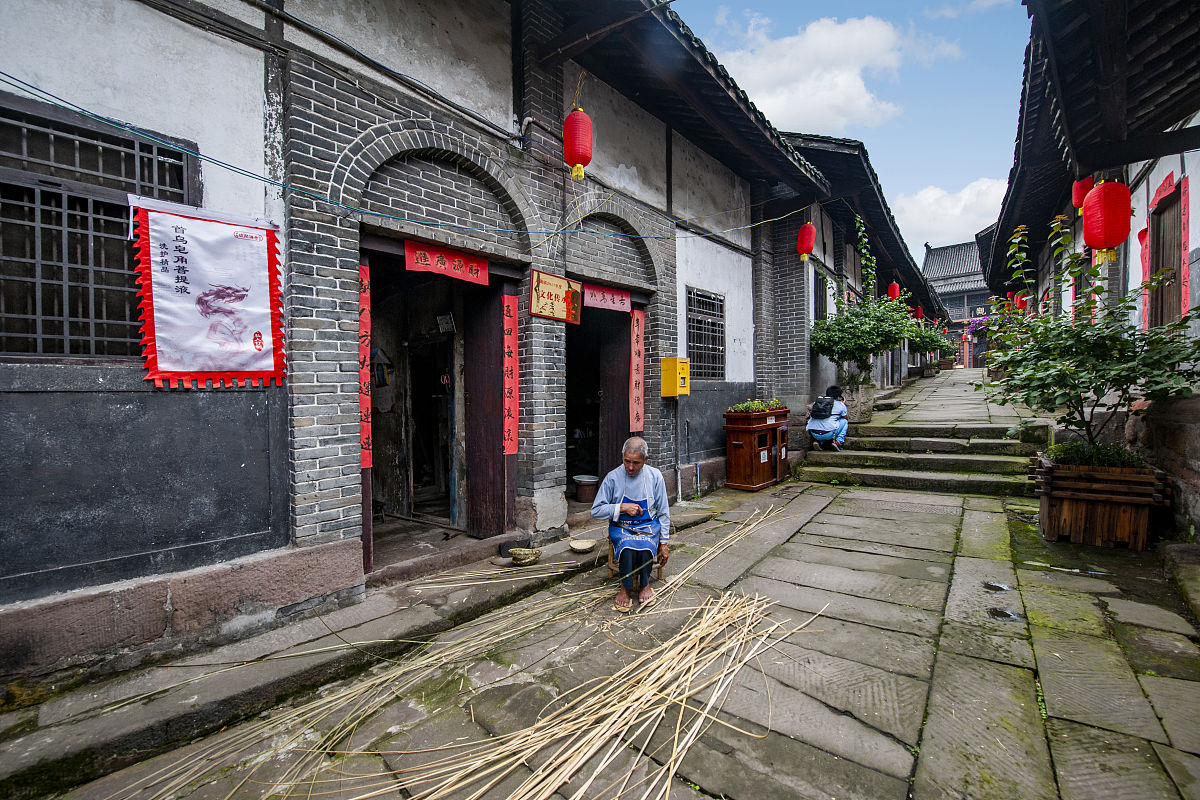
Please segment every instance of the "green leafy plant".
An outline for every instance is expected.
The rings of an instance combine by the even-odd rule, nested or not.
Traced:
[[[749,399],[732,405],[728,407],[727,412],[732,413],[758,413],[782,409],[786,406],[774,397],[768,400],[756,399]]]
[[[1006,300],[994,300],[985,329],[994,346],[986,356],[997,377],[981,386],[995,403],[1021,402],[1035,411],[1055,418],[1059,425],[1078,433],[1094,453],[1106,429],[1121,411],[1130,412],[1139,400],[1159,401],[1191,395],[1200,375],[1200,342],[1187,331],[1199,308],[1194,308],[1175,322],[1142,329],[1135,299],[1155,287],[1162,276],[1156,276],[1124,296],[1107,286],[1107,280],[1085,254],[1073,252],[1070,219],[1060,216],[1053,221],[1050,240],[1057,269],[1053,286],[1082,285],[1066,313],[1056,314],[1034,308],[1024,314]],[[1026,286],[1030,273],[1026,232],[1020,227],[1009,241],[1008,260],[1016,285]]]
[[[913,324],[907,338],[910,350],[918,353],[933,352],[957,354],[957,348],[935,327],[929,327]]]
[[[1083,441],[1068,441],[1049,446],[1045,454],[1056,464],[1108,467],[1137,467],[1142,465],[1144,461],[1141,456],[1120,445],[1114,444],[1105,444],[1091,445]]]
[[[836,314],[832,317],[814,322],[810,338],[811,350],[827,357],[838,365],[840,383],[847,388],[870,383],[871,359],[900,345],[918,326],[911,319],[905,290],[898,299],[876,296],[876,260],[871,254],[865,226],[861,218],[856,218],[857,246],[862,266],[862,297],[854,301],[845,300],[845,283],[839,282],[836,298]],[[856,371],[847,369],[852,364]]]

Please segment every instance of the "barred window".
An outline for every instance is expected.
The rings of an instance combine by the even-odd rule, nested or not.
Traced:
[[[723,296],[687,286],[686,295],[687,345],[691,375],[694,380],[725,380],[725,302]]]
[[[183,152],[112,130],[101,130],[82,117],[74,118],[20,100],[0,104],[0,353],[13,355],[132,356],[140,355],[140,327],[132,249],[127,241],[128,213],[127,192],[183,203],[194,202],[194,163]]]

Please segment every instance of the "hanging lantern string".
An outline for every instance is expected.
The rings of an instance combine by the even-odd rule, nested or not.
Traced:
[[[569,110],[572,110],[578,107],[580,94],[585,82],[586,76],[587,75],[586,70],[580,69]]]

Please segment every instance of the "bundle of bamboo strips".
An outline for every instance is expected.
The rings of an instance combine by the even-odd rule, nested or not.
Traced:
[[[670,779],[689,746],[710,723],[737,670],[750,659],[794,631],[781,631],[766,619],[767,601],[727,594],[703,606],[679,635],[639,657],[635,662],[527,730],[475,746],[488,765],[489,788],[550,741],[573,736],[559,748],[555,766],[542,765],[519,797],[548,797],[588,758],[577,758],[578,753],[596,754],[606,745],[601,764],[586,781],[589,786],[622,748],[621,737],[651,733],[673,708],[690,709],[690,721],[678,720],[669,751],[645,798],[665,796]],[[371,715],[447,670],[470,664],[488,652],[503,649],[554,621],[581,623],[610,598],[612,589],[602,586],[554,595],[548,600],[504,608],[464,624],[435,641],[421,645],[398,659],[379,658],[387,664],[329,694],[282,711],[270,718],[243,725],[215,736],[190,757],[149,773],[111,798],[169,799],[210,774],[243,760],[269,740],[272,752],[294,751],[300,754],[282,775],[263,782],[254,776],[262,758],[253,759],[227,798],[255,784],[271,785],[271,795],[288,786],[308,786],[305,796],[314,796],[328,757],[348,754],[338,749]],[[662,600],[675,593],[707,565],[779,513],[771,509],[743,521],[658,591]],[[437,800],[468,777],[479,778],[478,765],[455,758],[416,779],[427,786],[413,797]],[[395,790],[394,776],[356,776],[362,780],[376,779],[378,789],[361,796],[365,798]],[[305,740],[322,725],[328,726],[314,745]],[[707,691],[708,699],[700,709],[688,701]],[[345,647],[364,647],[362,642],[345,642]],[[620,713],[604,714],[607,707],[620,708]]]
[[[597,791],[647,800],[668,797],[671,781],[691,746],[714,720],[733,681],[743,666],[794,632],[767,618],[768,600],[726,593],[705,603],[679,633],[523,730],[484,742],[408,772],[394,773],[414,800],[441,800],[452,793],[467,800],[477,800],[532,761],[543,759],[508,797],[512,800],[544,800],[577,778],[570,800],[586,797]],[[654,765],[637,793],[630,785],[635,767],[610,776],[607,771],[617,758],[639,741],[638,756],[652,756]],[[663,724],[667,722],[666,743],[649,752],[648,747]],[[365,800],[396,789],[393,785],[360,794],[356,800]]]

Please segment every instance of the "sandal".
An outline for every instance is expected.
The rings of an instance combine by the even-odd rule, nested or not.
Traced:
[[[617,603],[615,600],[612,606],[614,610],[624,614],[630,613],[632,609],[632,599],[623,605]]]

